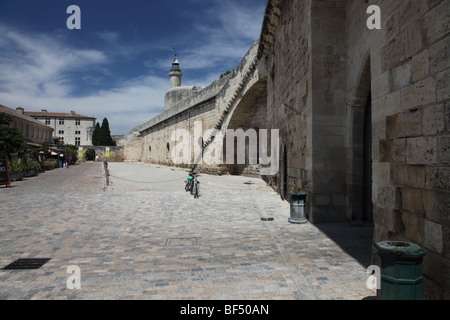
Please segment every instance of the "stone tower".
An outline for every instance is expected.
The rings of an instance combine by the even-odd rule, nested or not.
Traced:
[[[182,73],[180,69],[179,63],[177,57],[176,53],[172,64],[172,68],[169,73],[170,79],[170,89],[181,87],[181,81]]]
[[[174,59],[172,63],[172,67],[169,73],[170,79],[170,88],[165,96],[165,112],[172,108],[179,103],[186,99],[191,98],[196,91],[196,88],[192,86],[181,86],[181,80],[182,74],[176,53]]]

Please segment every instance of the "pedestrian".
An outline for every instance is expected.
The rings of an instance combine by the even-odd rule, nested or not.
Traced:
[[[65,160],[66,164],[66,168],[69,168],[69,164],[70,160],[68,156],[66,156]]]

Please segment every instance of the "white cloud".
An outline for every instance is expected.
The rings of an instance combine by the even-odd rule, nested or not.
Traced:
[[[39,34],[27,35],[18,31],[10,29],[3,25],[0,25],[0,42],[5,50],[0,53],[0,70],[2,70],[0,77],[0,91],[26,93],[29,95],[42,96],[56,96],[63,97],[70,93],[72,88],[71,82],[67,75],[69,71],[78,71],[91,66],[101,64],[107,62],[107,58],[103,52],[92,50],[78,50],[66,46],[54,39],[46,35]]]
[[[0,103],[14,109],[19,106],[23,106],[27,111],[38,111],[45,109],[55,112],[66,112],[73,110],[78,113],[96,117],[100,121],[105,117],[113,117],[109,119],[111,130],[114,134],[125,134],[135,126],[145,122],[163,111],[164,107],[164,95],[168,88],[168,79],[149,76],[135,78],[121,83],[118,87],[96,92],[88,96],[76,97],[70,93],[78,86],[70,76],[71,71],[78,72],[102,65],[108,65],[110,58],[100,51],[92,50],[74,49],[62,42],[41,34],[28,35],[0,25],[0,44],[4,49],[0,54]],[[80,79],[99,82],[101,78],[86,74]]]
[[[24,93],[18,100],[16,93],[6,93],[0,92],[0,100],[2,104],[14,109],[18,106],[17,101],[28,111],[39,111],[43,109],[54,112],[66,112],[73,110],[78,113],[96,117],[97,121],[101,122],[105,116],[109,119],[110,127],[113,134],[123,134],[127,133],[136,126],[144,123],[164,111],[164,95],[167,90],[167,80],[154,77],[138,78],[128,83],[122,87],[109,90],[101,91],[95,94],[85,97],[41,96],[38,97]]]
[[[216,72],[216,78],[225,71],[223,66],[234,62],[233,67],[236,67],[249,49],[252,43],[258,39],[261,27],[264,11],[264,6],[257,7],[249,5],[245,2],[221,1],[211,1],[211,6],[208,10],[211,21],[203,21],[200,19],[194,26],[194,30],[182,33],[177,43],[177,47],[181,48],[180,57],[180,62],[182,69],[186,70],[209,69],[209,72]],[[157,65],[167,65],[167,61],[159,61]]]
[[[104,32],[99,32],[95,33],[95,37],[96,36],[102,40],[103,40],[110,43],[116,43],[119,39],[119,34],[118,32],[110,31],[102,31]]]
[[[56,112],[66,112],[73,110],[79,113],[96,117],[100,122],[107,116],[113,134],[125,134],[136,126],[144,123],[164,111],[164,96],[169,86],[168,74],[172,57],[163,61],[157,53],[168,51],[174,46],[180,49],[182,69],[186,70],[183,84],[201,86],[206,86],[218,78],[220,74],[237,66],[248,50],[252,42],[258,38],[263,15],[263,7],[255,8],[244,2],[211,0],[212,10],[208,20],[196,22],[192,30],[183,30],[178,34],[168,38],[162,37],[156,41],[128,44],[123,34],[113,30],[98,32],[91,35],[110,48],[109,50],[90,50],[74,47],[60,34],[49,35],[36,33],[30,34],[0,24],[0,103],[14,109],[20,105],[29,111],[39,111],[43,109]],[[139,56],[148,56],[147,61],[142,61],[143,75],[126,79],[113,74],[115,66],[123,60],[132,61]],[[90,83],[91,93],[85,96],[74,95],[86,83]],[[102,87],[105,78],[115,78],[111,88],[95,91],[95,87]],[[74,80],[83,82],[82,86]]]

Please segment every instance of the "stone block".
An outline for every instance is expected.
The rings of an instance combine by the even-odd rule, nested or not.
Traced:
[[[393,162],[402,163],[406,163],[407,151],[406,139],[397,139],[393,141],[393,147],[392,152],[391,159]]]
[[[415,55],[413,56],[412,61],[412,71],[411,69],[412,76],[411,80],[412,82],[416,82],[425,78],[429,75],[430,71],[430,60],[429,51],[425,50],[420,53],[421,54]]]
[[[415,166],[399,164],[392,166],[391,174],[393,179],[393,184],[397,186],[404,186],[414,188],[426,188],[426,166]]]
[[[423,192],[425,192],[421,189],[405,188],[400,188],[401,197],[402,203],[402,209],[406,211],[420,215],[424,215],[425,213],[424,203],[423,198]]]
[[[447,100],[450,99],[450,70],[447,70],[436,75],[436,89],[437,101]]]
[[[398,33],[399,31],[399,27],[398,10],[395,10],[386,20],[386,39],[389,41],[393,39]]]
[[[437,296],[444,300],[450,298],[448,293],[448,288],[450,285],[450,273],[447,271],[450,270],[450,259],[443,259],[442,255],[441,255],[430,250],[424,258],[423,267],[424,280],[429,279],[434,282],[439,289],[440,287],[441,293]],[[425,290],[425,286],[424,287],[424,299],[432,299],[433,297],[428,294]],[[435,290],[438,291],[437,287]]]
[[[393,90],[396,91],[400,89],[409,85],[410,85],[412,77],[412,64],[411,62],[407,62],[393,69],[392,70],[392,78]]]
[[[424,243],[424,219],[422,216],[418,216],[410,213],[403,212],[402,215],[402,220],[405,227],[405,236],[410,239],[417,243],[422,244]]]
[[[448,214],[450,211],[450,192],[444,192],[436,190],[429,190],[423,193],[423,197],[425,212],[427,218],[438,223],[443,223],[445,224],[448,219]]]
[[[445,131],[445,123],[444,110],[443,105],[438,105],[424,108],[423,113],[423,133],[426,137],[426,135],[433,135]]]
[[[444,118],[445,126],[448,132],[449,130],[450,132],[450,102],[445,102],[443,106],[444,110]]]
[[[421,1],[419,0],[405,0],[407,1],[402,1],[400,6],[398,10],[399,12],[399,20],[401,23],[401,29],[403,28],[412,22],[418,19],[419,15],[421,11]]]
[[[428,12],[424,17],[423,22],[425,33],[425,38],[428,44],[434,44],[437,40],[441,38],[447,34],[450,27],[450,14],[449,16],[450,8],[450,1],[442,1],[440,5],[437,6]]]
[[[442,254],[443,252],[443,232],[442,225],[427,219],[425,219],[424,228],[425,240],[424,245],[428,250],[432,250],[438,253]]]
[[[405,228],[402,219],[402,214],[400,210],[393,209],[395,210],[387,210],[384,220],[384,225],[385,227],[388,231],[396,234],[401,232]]]
[[[436,89],[435,80],[432,78],[428,78],[418,82],[406,87],[401,90],[401,105],[403,110],[407,110],[413,108],[435,102],[436,100]]]
[[[378,153],[380,162],[385,162],[402,163],[406,162],[407,148],[406,143],[406,139],[398,139],[394,140],[383,140],[379,141],[379,151]]]
[[[407,146],[407,163],[412,165],[417,164],[417,165],[426,164],[435,164],[437,161],[437,138],[428,138],[420,137],[418,138],[408,138],[406,142]]]
[[[422,27],[420,21],[415,21],[412,25],[407,28],[405,32],[406,32],[405,41],[406,57],[412,57],[417,53],[422,50],[423,46],[423,42]],[[399,21],[403,21],[405,20],[401,20]]]
[[[394,186],[388,185],[376,184],[374,189],[373,196],[374,204],[375,202],[377,207],[391,209],[397,207],[397,201],[398,196],[397,194],[397,190]]]
[[[391,75],[391,71],[386,71],[373,81],[372,86],[372,98],[378,98],[386,95],[390,92],[391,92],[392,79]]]
[[[387,135],[388,139],[395,139],[409,137],[413,137],[422,136],[423,128],[422,121],[423,119],[422,114],[422,110],[416,110],[418,109],[412,111],[394,115],[394,116],[387,117]]]
[[[406,58],[405,37],[405,33],[401,33],[390,41],[389,42],[386,47],[383,48],[383,55],[382,53],[383,64],[386,69],[391,69],[403,64],[407,60]]]
[[[426,185],[427,189],[439,189],[444,190],[450,192],[450,168],[448,167],[427,167],[426,170]]]
[[[448,36],[430,48],[430,71],[434,74],[444,70],[450,68],[450,37]]]
[[[393,92],[385,96],[385,112],[387,116],[395,114],[401,112],[401,91],[399,90],[394,92]]]
[[[375,162],[377,163],[373,163],[373,182],[376,183],[386,184],[387,185],[391,183],[391,164],[389,163]]]
[[[438,162],[441,164],[445,164],[449,165],[450,163],[450,136],[442,136],[437,138],[438,150]]]

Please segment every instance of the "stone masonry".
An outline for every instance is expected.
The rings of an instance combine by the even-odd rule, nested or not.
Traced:
[[[125,138],[125,158],[129,160],[172,165],[169,153],[175,145],[170,139],[175,128],[184,128],[192,132],[194,121],[202,121],[204,129],[280,129],[279,171],[276,175],[263,177],[285,200],[291,192],[306,192],[308,219],[313,223],[344,221],[373,221],[375,228],[373,241],[399,240],[417,243],[428,251],[424,261],[425,297],[429,299],[450,299],[450,293],[450,183],[450,117],[449,98],[450,60],[448,54],[449,40],[450,2],[445,0],[359,1],[333,0],[268,0],[260,38],[252,47],[233,73],[203,89],[198,89],[193,96],[180,102],[156,118],[132,130]],[[258,174],[260,166],[199,166],[220,174]],[[381,11],[381,29],[370,30],[366,23],[370,16],[367,12],[368,5],[377,5]],[[206,146],[215,139],[204,140]]]

